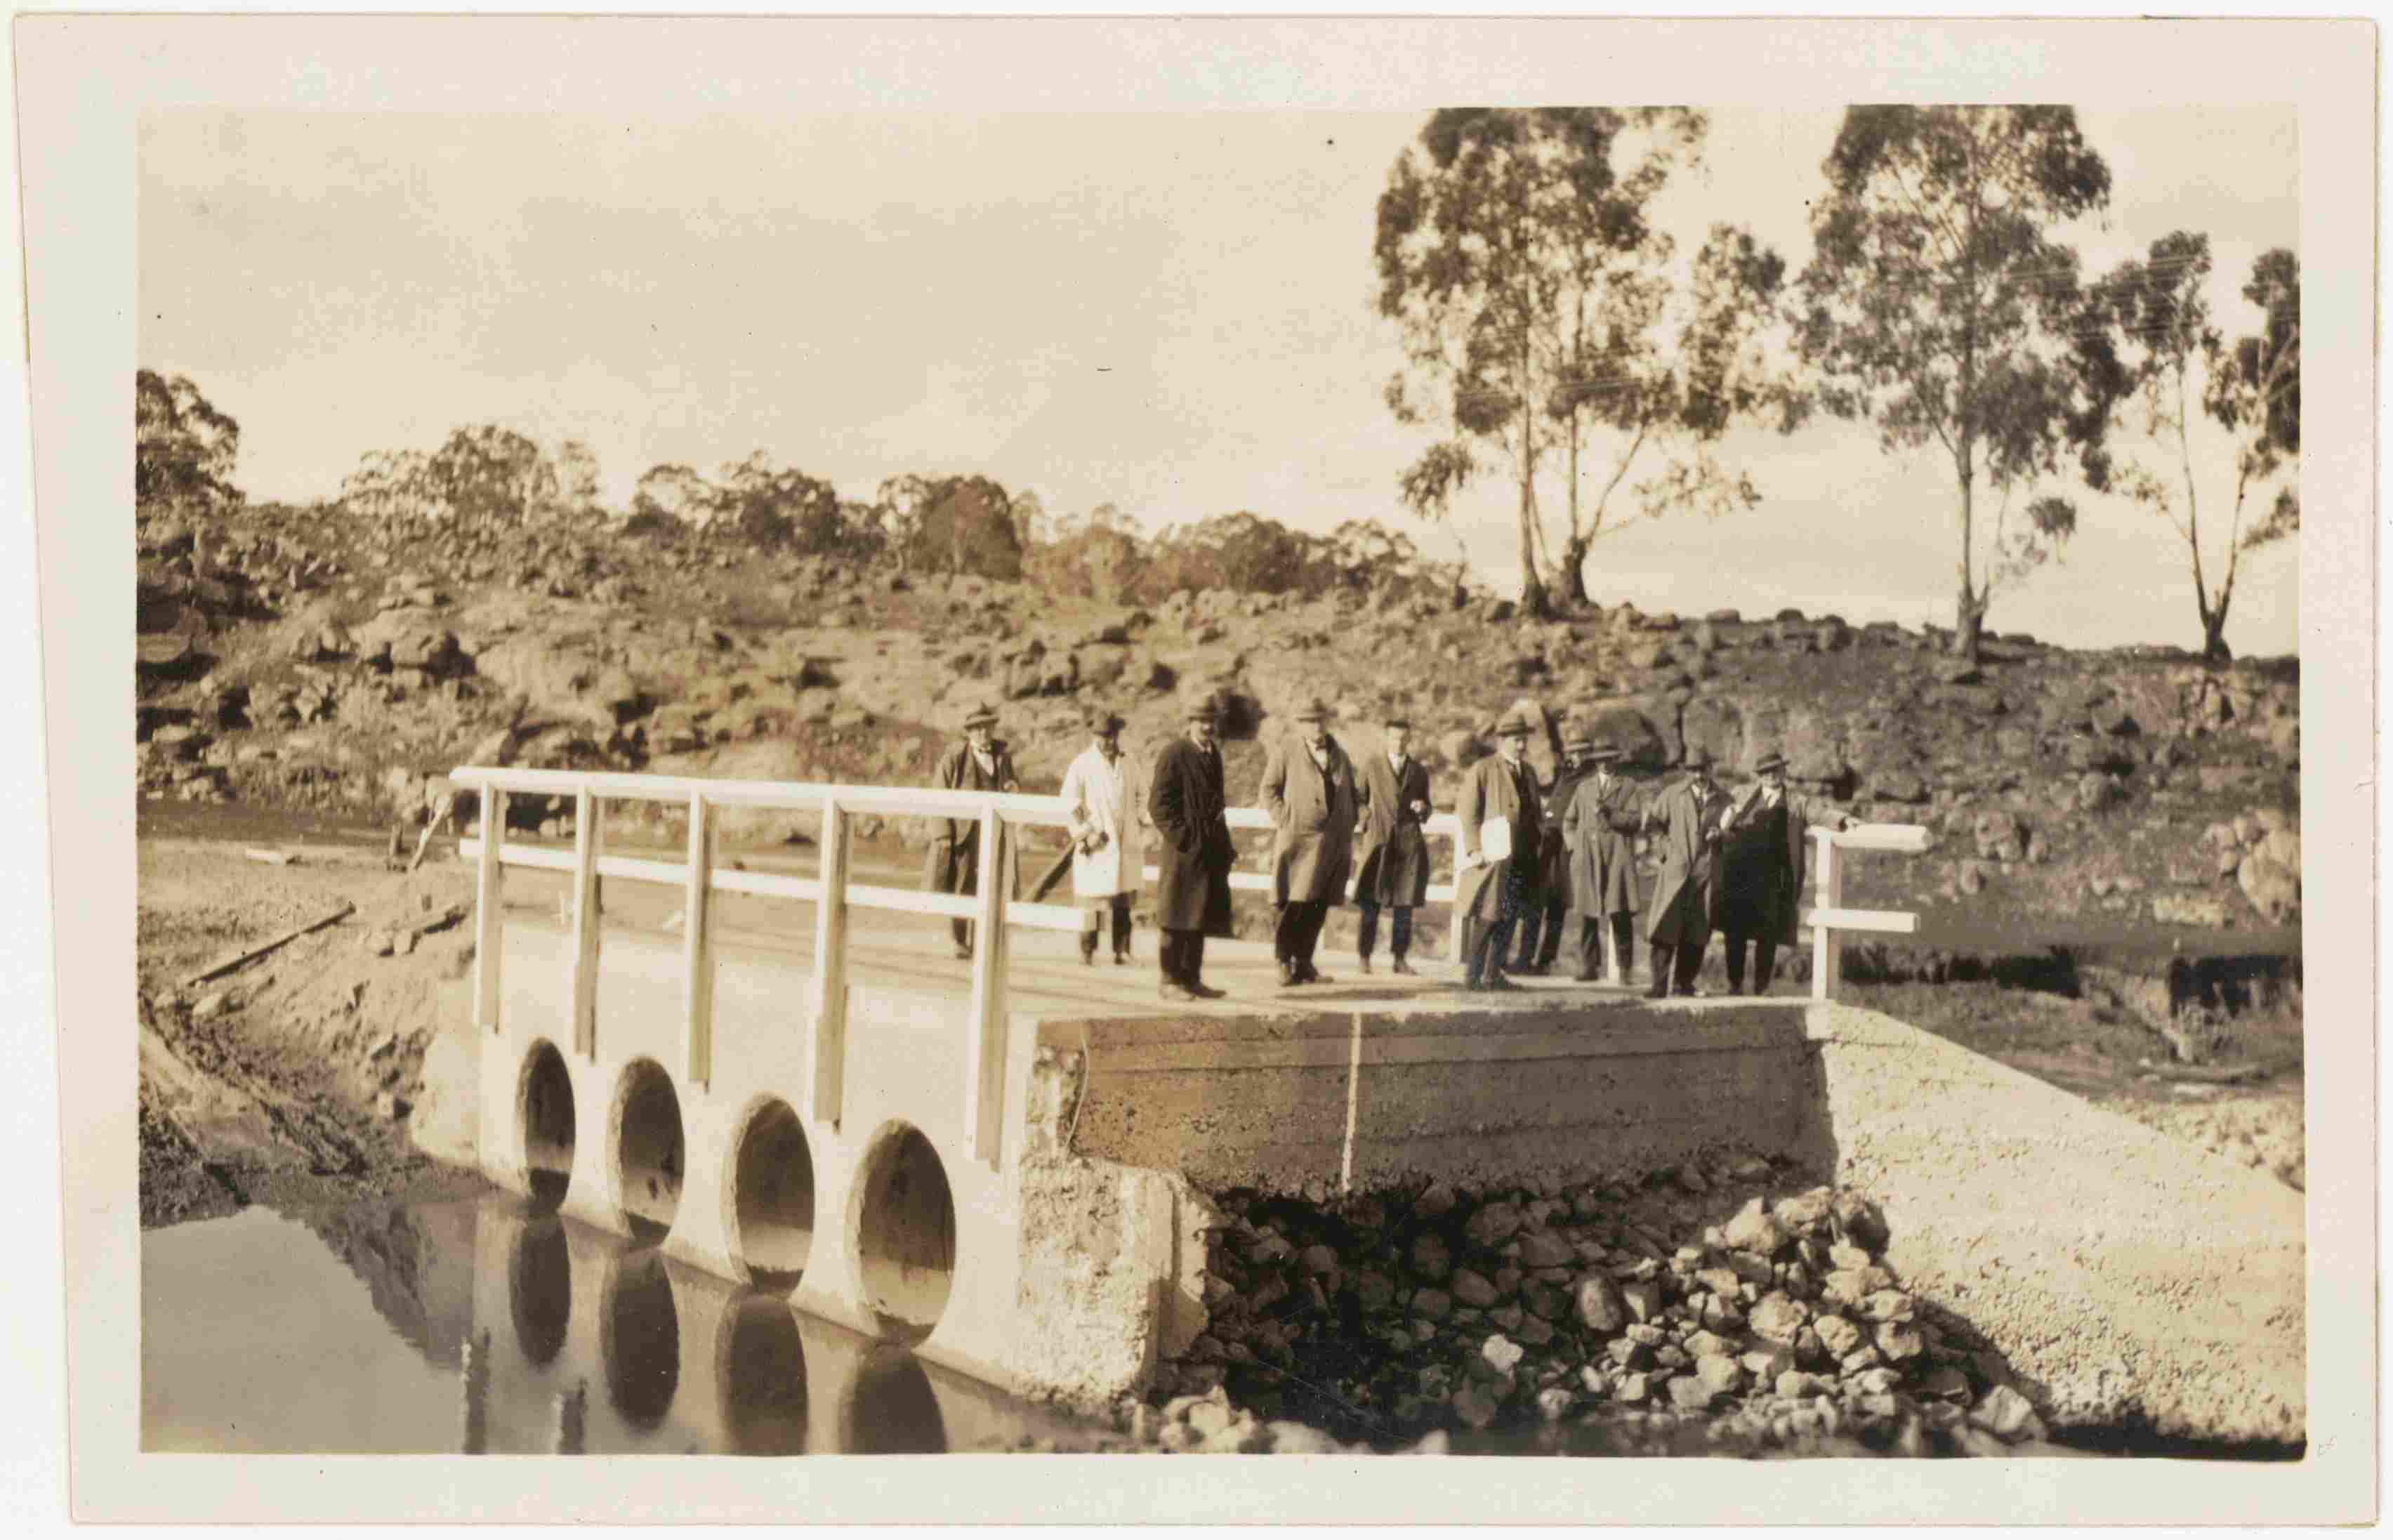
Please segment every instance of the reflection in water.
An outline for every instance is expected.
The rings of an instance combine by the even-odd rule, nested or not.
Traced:
[[[521,1233],[509,1259],[509,1298],[519,1350],[531,1365],[544,1367],[554,1360],[564,1344],[571,1309],[570,1267],[562,1220],[551,1218],[531,1225]]]
[[[858,1335],[793,1309],[787,1300],[735,1286],[509,1197],[426,1206],[361,1205],[313,1232],[263,1208],[143,1235],[142,1426],[145,1449],[258,1453],[737,1454],[896,1453],[1016,1446],[1027,1436],[1068,1437],[1076,1425],[975,1382],[926,1367],[903,1348]],[[372,1289],[344,1259],[392,1253],[403,1239],[406,1264],[382,1267]]]
[[[841,1430],[843,1451],[855,1454],[942,1454],[948,1448],[945,1422],[936,1395],[920,1361],[901,1348],[884,1345],[869,1350],[857,1370]]]
[[[807,1409],[807,1382],[804,1346],[793,1313],[783,1300],[765,1296],[750,1296],[736,1302],[731,1327],[725,1336],[726,1361],[720,1369],[724,1398],[724,1417],[732,1453],[754,1455],[792,1455],[804,1453]]]
[[[651,1251],[624,1259],[610,1289],[602,1319],[601,1351],[610,1402],[619,1414],[635,1428],[648,1430],[661,1423],[672,1405],[680,1376],[680,1331],[672,1286],[660,1256]]]

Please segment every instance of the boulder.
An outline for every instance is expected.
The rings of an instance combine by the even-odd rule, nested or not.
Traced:
[[[1680,716],[1681,757],[1687,763],[1703,763],[1723,767],[1739,763],[1745,750],[1744,715],[1735,703],[1719,697],[1699,697],[1688,701]]]
[[[2290,867],[2273,858],[2265,848],[2244,856],[2237,872],[2238,884],[2255,910],[2273,923],[2284,923],[2298,916],[2302,906],[2299,867]]]

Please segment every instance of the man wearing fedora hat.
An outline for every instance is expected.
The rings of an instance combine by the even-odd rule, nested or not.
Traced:
[[[994,738],[998,714],[984,703],[972,711],[963,724],[967,740],[944,755],[936,770],[938,785],[948,790],[1015,792],[1020,787],[1009,753]],[[931,891],[965,894],[977,893],[980,822],[974,818],[943,819],[925,863],[924,886]],[[969,959],[973,946],[973,922],[959,919],[952,921],[955,955]],[[1011,855],[1001,841],[999,855],[1000,880],[1012,882],[1006,864]]]
[[[1695,978],[1718,917],[1720,839],[1728,799],[1712,779],[1706,751],[1690,747],[1687,778],[1659,797],[1646,813],[1646,827],[1660,829],[1662,867],[1648,923],[1653,998],[1696,994]]]
[[[1577,920],[1579,960],[1576,980],[1592,983],[1602,972],[1604,933],[1608,929],[1625,979],[1634,963],[1634,916],[1641,904],[1641,886],[1633,841],[1643,822],[1633,800],[1633,788],[1613,773],[1623,754],[1615,746],[1589,744],[1586,757],[1589,771],[1576,784],[1563,817],[1565,842],[1570,851],[1572,909]]]
[[[1518,988],[1503,972],[1512,932],[1519,915],[1540,898],[1536,887],[1543,836],[1536,777],[1523,757],[1534,728],[1526,714],[1515,709],[1497,724],[1498,755],[1475,763],[1467,776],[1458,809],[1460,848],[1454,914],[1464,926],[1465,989],[1509,990]],[[1499,850],[1489,843],[1497,837],[1504,842]]]
[[[1131,902],[1141,877],[1144,862],[1144,797],[1148,786],[1119,744],[1125,719],[1110,711],[1096,711],[1089,717],[1092,741],[1067,767],[1059,793],[1066,807],[1075,896],[1084,912],[1080,948],[1084,965],[1093,963],[1101,923],[1110,920],[1113,961],[1118,966],[1130,961]]]
[[[1725,818],[1721,855],[1720,928],[1723,932],[1726,971],[1731,993],[1743,993],[1748,941],[1753,947],[1755,994],[1767,994],[1772,979],[1777,946],[1794,945],[1810,829],[1815,823],[1841,830],[1851,826],[1850,816],[1824,803],[1787,792],[1785,756],[1772,750],[1756,764],[1757,782],[1736,802]]]
[[[1258,799],[1274,822],[1274,896],[1279,911],[1274,945],[1284,987],[1327,981],[1314,967],[1314,959],[1327,907],[1342,900],[1352,863],[1353,836],[1358,818],[1358,797],[1352,761],[1327,730],[1330,711],[1316,698],[1297,712],[1300,741],[1275,743],[1267,760]]]
[[[1410,722],[1400,714],[1391,714],[1383,727],[1383,752],[1367,756],[1361,763],[1357,788],[1362,819],[1354,891],[1358,910],[1357,948],[1360,972],[1369,974],[1380,908],[1391,910],[1392,972],[1407,975],[1414,972],[1407,962],[1413,909],[1425,901],[1431,861],[1422,825],[1432,813],[1428,767],[1408,753]]]
[[[1173,1001],[1220,998],[1223,992],[1203,985],[1201,974],[1205,937],[1229,934],[1231,920],[1229,874],[1236,855],[1226,822],[1223,760],[1215,740],[1220,707],[1210,695],[1192,699],[1185,712],[1187,734],[1166,746],[1157,756],[1148,794],[1148,810],[1157,835],[1156,915],[1162,940],[1158,949],[1163,998]]]

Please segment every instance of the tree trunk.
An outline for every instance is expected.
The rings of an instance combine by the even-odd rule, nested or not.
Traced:
[[[1960,555],[1955,620],[1951,652],[1974,668],[1978,661],[1985,599],[1974,584],[1972,568],[1973,512],[1973,478],[1970,473],[1971,444],[1965,435],[1961,450],[1960,495]]]
[[[1568,602],[1575,607],[1584,607],[1590,601],[1585,585],[1583,568],[1590,545],[1588,541],[1575,535],[1566,542],[1562,565],[1563,570],[1557,575],[1563,586]]]
[[[2227,607],[2223,601],[2215,608],[2204,607],[2203,625],[2204,635],[2203,659],[2205,663],[2214,667],[2224,667],[2232,661],[2231,651],[2222,637],[2227,619]]]

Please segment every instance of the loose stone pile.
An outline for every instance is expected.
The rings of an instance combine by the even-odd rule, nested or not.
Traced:
[[[1532,1180],[1514,1189],[1467,1191],[1445,1185],[1311,1200],[1239,1192],[1216,1195],[1224,1221],[1210,1232],[1205,1281],[1210,1325],[1162,1374],[1156,1400],[1167,1445],[1207,1449],[1272,1447],[1256,1430],[1291,1419],[1383,1448],[1445,1429],[1463,1438],[1539,1427],[1591,1429],[1614,1448],[1704,1442],[1817,1451],[1860,1446],[1900,1454],[1997,1453],[2045,1429],[2003,1362],[1967,1325],[1912,1297],[1883,1260],[1888,1230],[1877,1207],[1860,1192],[1808,1185],[1785,1163],[1732,1152],[1647,1175],[1639,1182]]]

